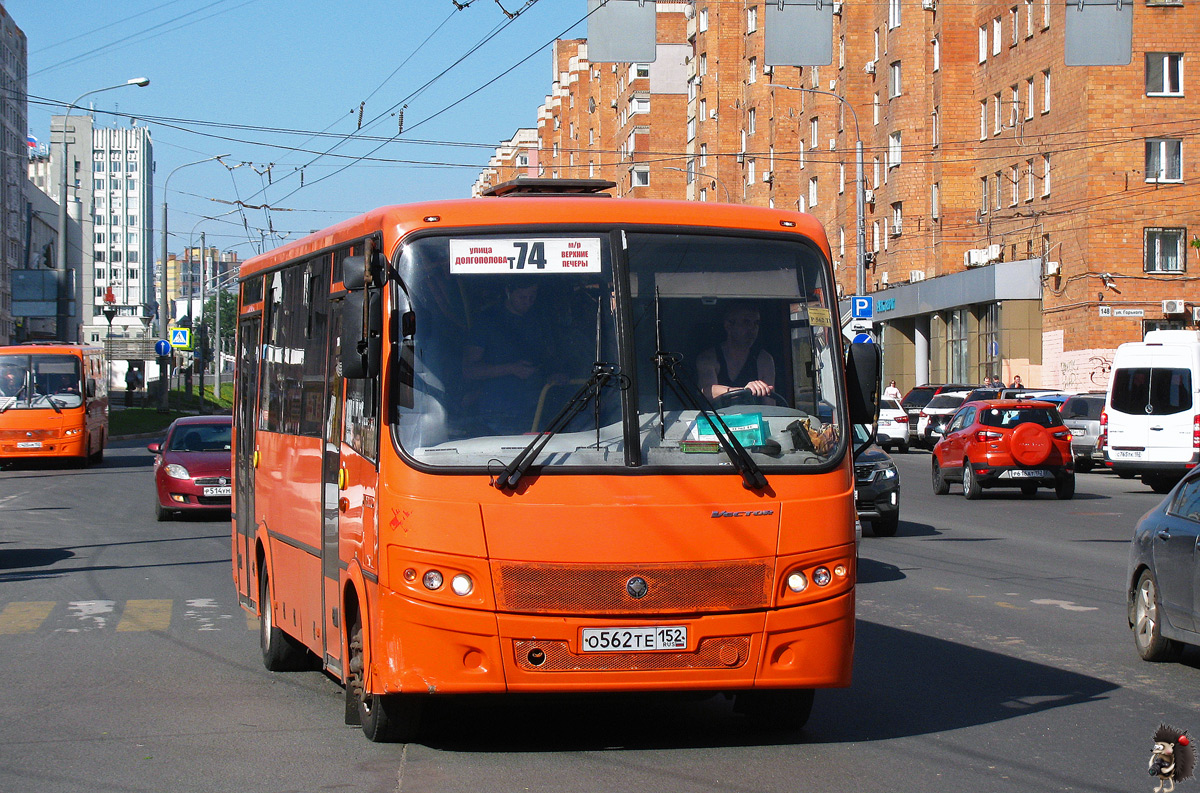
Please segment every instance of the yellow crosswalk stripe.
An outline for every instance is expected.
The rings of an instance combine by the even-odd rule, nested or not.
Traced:
[[[7,604],[0,613],[0,635],[8,635],[24,633],[35,631],[47,618],[55,606],[55,602],[38,601],[40,602],[19,602]]]
[[[136,631],[166,631],[170,628],[173,600],[129,600],[126,604],[122,618],[115,629],[119,632]]]

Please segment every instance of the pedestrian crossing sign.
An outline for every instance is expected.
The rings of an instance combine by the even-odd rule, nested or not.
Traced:
[[[172,348],[185,350],[189,350],[192,348],[190,328],[181,327],[170,329],[170,344]]]

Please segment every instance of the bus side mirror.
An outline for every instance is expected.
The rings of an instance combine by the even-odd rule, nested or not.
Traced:
[[[878,411],[879,397],[878,389],[880,381],[881,367],[881,354],[878,345],[873,343],[853,343],[848,346],[846,374],[848,407],[851,424],[874,425]]]
[[[365,287],[368,268],[366,256],[351,256],[344,259],[342,265],[343,271],[342,278],[344,287],[351,291],[361,290]],[[381,274],[380,257],[374,253],[370,267],[373,285],[377,287],[381,284]]]
[[[380,289],[367,292],[351,292],[345,299],[343,309],[341,347],[341,360],[342,376],[348,379],[360,379],[374,377],[379,373],[382,353],[382,305]],[[367,326],[364,334],[364,299],[369,299],[367,306]]]

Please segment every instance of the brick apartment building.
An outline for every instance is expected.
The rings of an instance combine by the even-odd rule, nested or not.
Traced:
[[[584,40],[559,41],[555,47],[553,91],[538,113],[536,157],[538,175],[611,178],[621,196],[727,201],[812,212],[827,228],[841,294],[856,292],[855,142],[861,138],[864,153],[866,266],[863,290],[872,296],[885,356],[885,375],[906,388],[922,381],[980,381],[986,375],[1079,390],[1105,387],[1114,348],[1158,327],[1195,328],[1200,292],[1187,260],[1192,241],[1200,248],[1200,168],[1187,145],[1193,120],[1200,117],[1200,92],[1185,90],[1200,35],[1200,9],[1193,4],[1139,0],[1134,8],[1133,59],[1127,67],[1065,67],[1064,34],[1067,6],[1042,0],[957,4],[926,0],[893,0],[878,4],[833,2],[833,63],[818,67],[772,67],[764,62],[764,0],[658,3],[658,58],[651,64],[590,64]],[[504,171],[490,166],[479,183]]]

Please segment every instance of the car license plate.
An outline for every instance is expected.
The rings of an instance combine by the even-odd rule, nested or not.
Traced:
[[[1110,449],[1109,453],[1111,458],[1118,459],[1141,459],[1144,454],[1144,450],[1118,450]]]
[[[213,487],[203,487],[203,496],[232,496],[232,486],[215,486]]]
[[[17,449],[39,449],[43,447],[42,441],[23,441],[16,444]]]
[[[581,647],[584,652],[636,652],[687,649],[687,626],[655,626],[653,627],[638,627],[583,629]]]
[[[1050,471],[1038,469],[1031,469],[1027,470],[1011,470],[1006,473],[1009,478],[1049,478],[1051,475]]]

